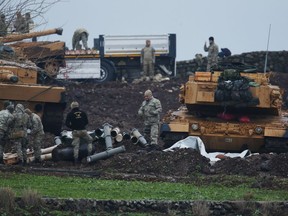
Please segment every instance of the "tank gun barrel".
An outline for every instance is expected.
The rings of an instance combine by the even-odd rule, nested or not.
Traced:
[[[33,32],[29,33],[17,34],[11,34],[4,37],[0,37],[0,42],[5,43],[13,42],[17,41],[21,41],[21,40],[35,37],[44,36],[54,34],[62,35],[63,29],[64,28],[53,28],[55,29],[50,29],[42,31]]]

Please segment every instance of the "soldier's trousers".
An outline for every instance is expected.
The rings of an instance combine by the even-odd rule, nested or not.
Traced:
[[[144,75],[148,77],[153,78],[154,76],[154,65],[152,60],[144,60],[143,63],[143,67]]]
[[[157,123],[153,123],[155,124],[145,124],[144,129],[144,135],[145,137],[149,137],[150,139],[150,144],[153,145],[157,145],[158,143],[159,128],[159,124]]]
[[[43,140],[44,134],[40,133],[36,133],[38,134],[34,134],[32,138],[32,142],[31,142],[34,152],[35,161],[36,160],[41,161],[41,145]]]
[[[5,133],[4,132],[0,130],[0,163],[3,163],[3,156],[4,152],[5,142],[3,139],[5,135]]]
[[[92,151],[92,143],[93,139],[92,138],[87,132],[87,130],[74,130],[72,133],[73,139],[72,144],[74,151],[73,149],[74,155],[74,159],[78,159],[79,154],[80,138],[84,139],[88,144],[88,155],[90,155]]]
[[[23,162],[25,161],[26,163],[27,159],[27,138],[26,138],[22,137],[24,138],[19,138],[15,140],[16,151],[18,156],[19,161]]]

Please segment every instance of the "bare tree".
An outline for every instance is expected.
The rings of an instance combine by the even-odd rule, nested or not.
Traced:
[[[61,0],[12,0],[14,1],[8,0],[0,0],[0,13],[5,15],[6,21],[7,26],[10,26],[10,30],[13,23],[16,17],[16,12],[21,12],[21,14],[30,13],[32,19],[36,18],[42,22],[37,24],[39,25],[44,24],[46,21],[44,14],[54,5],[59,2],[61,2]]]

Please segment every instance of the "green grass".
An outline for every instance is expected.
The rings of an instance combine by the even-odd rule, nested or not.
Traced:
[[[44,197],[57,198],[82,198],[104,200],[168,200],[172,201],[187,200],[213,200],[218,201],[231,200],[243,200],[248,197],[252,200],[263,201],[281,201],[288,200],[288,190],[270,190],[250,188],[251,184],[255,179],[247,177],[244,181],[236,186],[222,186],[219,182],[206,185],[197,184],[170,183],[164,182],[150,182],[134,181],[112,180],[101,180],[93,178],[67,177],[59,177],[55,176],[39,175],[12,173],[0,173],[0,187],[11,187],[19,197],[23,190],[29,188],[35,190]],[[233,177],[229,176],[227,178],[232,180]],[[237,176],[233,178],[238,178]]]

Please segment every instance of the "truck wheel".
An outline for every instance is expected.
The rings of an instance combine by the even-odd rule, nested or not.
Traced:
[[[101,60],[100,77],[99,79],[95,79],[96,82],[98,83],[102,83],[110,81],[115,80],[116,76],[116,71],[115,67],[113,63],[109,61],[104,59],[105,60]]]

